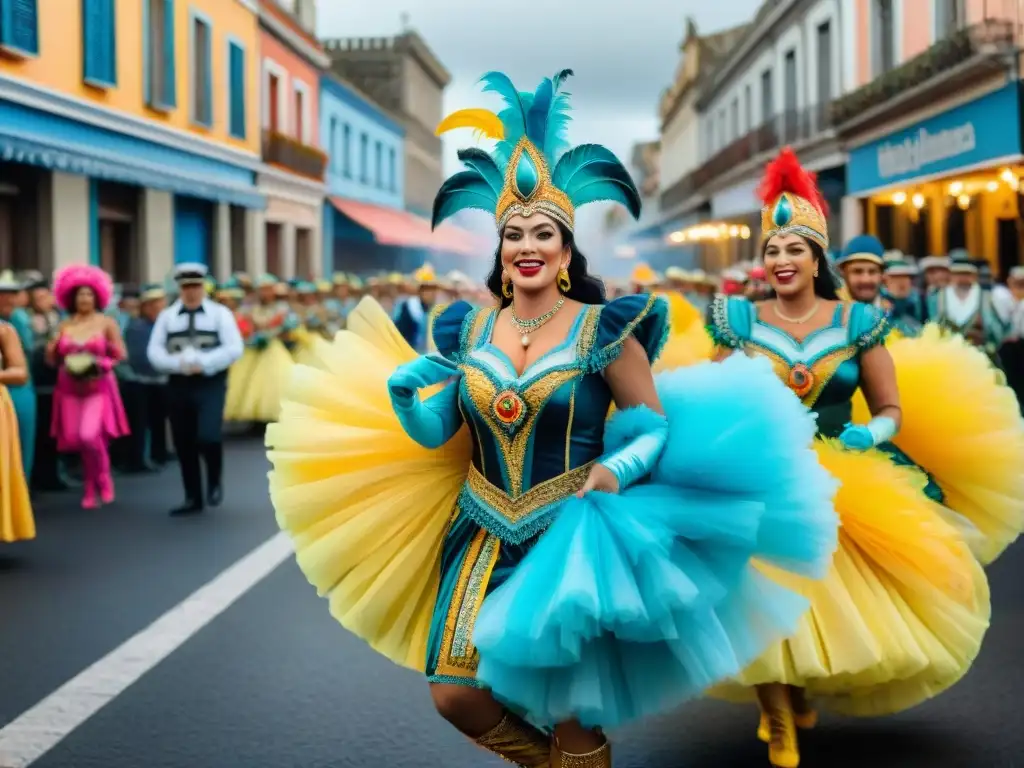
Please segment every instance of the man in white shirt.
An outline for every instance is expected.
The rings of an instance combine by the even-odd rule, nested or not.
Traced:
[[[179,287],[179,299],[158,315],[147,349],[147,355],[154,368],[168,375],[168,397],[172,434],[179,461],[185,493],[185,504],[172,510],[171,515],[201,514],[205,505],[218,506],[222,500],[221,480],[223,460],[222,429],[228,369],[243,353],[243,342],[233,312],[206,297],[205,281],[209,270],[203,264],[179,264],[175,271],[175,279]],[[207,491],[204,499],[200,455],[206,467]]]

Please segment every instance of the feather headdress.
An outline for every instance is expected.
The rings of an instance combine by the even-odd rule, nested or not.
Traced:
[[[777,234],[797,234],[816,242],[826,251],[829,246],[827,223],[828,206],[818,186],[816,174],[803,168],[792,149],[786,146],[766,168],[757,193],[763,203],[762,214],[762,242]]]
[[[519,91],[504,73],[489,72],[481,79],[484,91],[499,94],[504,106],[498,114],[485,109],[464,109],[449,115],[438,126],[437,135],[459,128],[471,128],[477,136],[494,140],[496,145],[491,153],[478,149],[463,149],[457,154],[466,169],[457,173],[444,182],[434,201],[432,223],[434,227],[460,210],[475,208],[494,213],[499,232],[512,216],[544,212],[572,230],[575,222],[575,209],[588,203],[603,201],[622,203],[636,219],[640,214],[640,195],[627,170],[611,151],[600,145],[588,144],[570,148],[567,141],[567,127],[570,120],[569,94],[561,89],[573,70],[565,69],[552,78],[545,78],[533,93]]]

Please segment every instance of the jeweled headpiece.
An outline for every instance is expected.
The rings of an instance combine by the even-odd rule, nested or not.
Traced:
[[[569,148],[565,133],[570,119],[569,93],[559,90],[573,71],[566,69],[551,78],[545,78],[533,93],[518,91],[507,76],[497,71],[483,75],[484,91],[498,93],[505,105],[498,114],[486,109],[464,109],[449,115],[437,128],[437,135],[459,128],[472,128],[478,134],[497,142],[491,154],[479,149],[463,149],[457,155],[466,168],[444,182],[434,201],[432,223],[435,227],[442,221],[463,209],[481,209],[494,213],[499,232],[513,215],[528,217],[538,212],[547,214],[570,229],[574,229],[576,208],[591,202],[619,202],[636,218],[640,218],[640,195],[627,170],[611,151],[600,145],[590,144]]]
[[[761,215],[762,242],[778,234],[797,234],[815,242],[827,251],[829,246],[827,223],[828,206],[817,185],[817,175],[802,168],[792,148],[786,147],[766,168],[764,176],[758,190],[758,195],[764,204]]]

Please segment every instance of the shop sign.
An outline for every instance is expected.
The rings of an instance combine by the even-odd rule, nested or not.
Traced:
[[[850,195],[911,180],[920,177],[954,172],[959,169],[1021,154],[1021,134],[1018,86],[1014,82],[994,92],[850,151],[847,173],[847,190]]]

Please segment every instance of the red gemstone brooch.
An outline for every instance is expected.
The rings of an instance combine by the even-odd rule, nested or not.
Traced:
[[[495,416],[500,423],[511,431],[521,423],[526,411],[526,407],[521,397],[514,390],[504,390],[495,397],[492,408]]]
[[[792,367],[788,375],[787,386],[796,394],[802,398],[808,394],[813,389],[815,380],[813,373],[805,364],[797,364]]]

